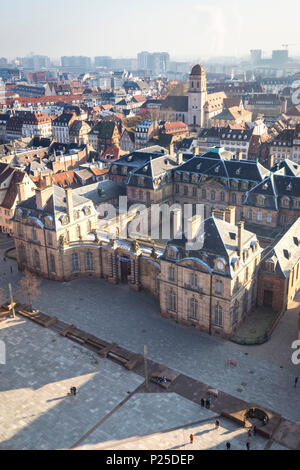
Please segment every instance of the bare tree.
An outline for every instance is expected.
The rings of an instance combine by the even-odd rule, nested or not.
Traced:
[[[26,269],[24,273],[24,274],[20,281],[18,291],[17,291],[20,296],[24,296],[27,298],[29,307],[31,311],[32,309],[32,304],[35,299],[39,296],[41,292],[39,288],[40,285],[42,281],[34,275],[28,271]]]

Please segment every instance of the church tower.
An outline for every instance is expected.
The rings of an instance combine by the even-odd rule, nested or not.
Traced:
[[[198,130],[205,125],[204,107],[207,100],[207,88],[206,75],[203,67],[199,65],[194,66],[191,72],[189,79],[188,104],[188,124],[192,130]]]

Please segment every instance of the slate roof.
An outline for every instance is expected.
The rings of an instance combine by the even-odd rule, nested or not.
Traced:
[[[33,213],[42,213],[49,214],[55,217],[55,212],[62,212],[67,213],[66,193],[64,189],[54,185],[52,188],[53,190],[43,210],[38,210],[36,206],[36,195],[20,203],[17,205],[23,209],[29,209],[33,211]],[[73,206],[74,208],[89,203],[88,199],[80,195],[76,194],[76,192],[72,190]]]
[[[269,253],[265,261],[273,260],[275,269],[274,274],[278,275],[281,277],[287,278],[294,267],[300,260],[300,218],[299,217],[287,231],[273,247]]]
[[[113,166],[118,169],[121,175],[121,170],[124,166],[128,168],[128,171],[131,171],[141,167],[151,159],[154,159],[166,154],[166,149],[157,145],[143,149],[140,149],[131,153],[127,155],[121,156],[119,160],[113,162],[109,170],[109,174],[113,174],[112,169]]]
[[[152,159],[144,165],[136,170],[129,176],[128,181],[128,185],[134,186],[138,186],[138,178],[143,176],[144,180],[143,188],[144,187],[153,189],[155,185],[155,180],[161,176],[163,176],[171,170],[178,166],[176,161],[176,157],[171,157],[170,155],[166,155],[153,159]]]
[[[108,139],[112,138],[114,131],[117,126],[115,122],[106,120],[105,120],[98,122],[93,128],[90,133],[96,135],[100,139]]]
[[[214,264],[216,259],[220,258],[226,262],[225,274],[218,272],[219,275],[224,275],[228,277],[233,277],[238,274],[238,271],[234,273],[233,269],[232,262],[238,255],[238,227],[223,220],[215,217],[206,218],[202,223],[200,233],[204,234],[202,240],[203,244],[201,250],[186,250],[186,238],[184,234],[181,238],[168,241],[165,251],[161,259],[172,261],[175,263],[180,264],[187,258],[198,260],[209,268],[210,271],[214,271]],[[248,248],[257,241],[256,235],[244,229],[244,248]],[[167,257],[168,246],[175,246],[178,250],[178,258],[174,261]]]
[[[126,195],[126,188],[116,183],[109,180],[99,182],[83,186],[74,190],[75,194],[78,195],[83,196],[90,200],[95,204],[99,204],[112,199],[118,198],[119,196]]]
[[[201,156],[196,156],[179,166],[176,170],[176,172],[184,173],[197,174],[200,176],[207,176],[218,179],[219,178],[225,178],[229,187],[230,184],[230,180],[254,182],[257,183],[263,180],[263,179],[268,172],[261,164],[255,161],[245,160],[224,159],[223,157],[228,155],[232,156],[231,152],[226,152],[221,148],[213,148],[208,152]]]
[[[274,210],[278,210],[281,198],[285,196],[289,198],[290,202],[289,206],[285,206],[285,208],[289,208],[292,206],[293,198],[300,198],[300,178],[295,176],[290,176],[279,174],[272,174],[250,190],[247,194],[244,204],[251,206],[257,206],[257,196],[261,194],[264,198],[264,208]]]
[[[273,167],[271,169],[272,172],[276,172],[279,170],[283,170],[285,175],[290,176],[300,176],[300,165],[288,159],[284,159],[286,160],[282,160],[279,162],[275,163]]]
[[[169,108],[178,112],[188,112],[188,96],[174,96],[170,95],[166,97],[166,98],[162,103],[162,109],[167,109]]]

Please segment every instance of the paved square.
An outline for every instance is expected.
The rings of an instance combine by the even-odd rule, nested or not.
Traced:
[[[253,346],[253,354],[249,348],[244,349],[222,339],[210,336],[161,317],[156,299],[144,292],[133,293],[126,285],[111,285],[102,280],[92,280],[88,279],[61,284],[49,281],[43,282],[43,295],[35,302],[42,312],[44,311],[99,337],[105,340],[115,342],[133,352],[142,353],[145,344],[147,345],[149,358],[156,362],[166,364],[171,368],[248,402],[254,402],[262,406],[272,409],[292,421],[300,424],[300,390],[294,388],[294,378],[298,373],[299,366],[294,366],[281,368],[278,362],[279,351],[273,350],[274,361],[266,360],[254,353],[261,346]],[[226,359],[234,357],[239,362],[237,367],[226,365]],[[289,350],[289,345],[281,345],[279,340],[275,346]]]
[[[69,448],[114,408],[143,382],[143,378],[108,360],[99,357],[66,339],[29,321],[17,320],[0,324],[0,338],[5,341],[7,361],[6,365],[0,365],[0,440],[0,449],[50,449]],[[76,386],[79,394],[75,397],[66,396],[71,386]],[[97,365],[95,359],[99,361]]]

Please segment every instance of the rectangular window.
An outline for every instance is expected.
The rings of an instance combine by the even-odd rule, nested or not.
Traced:
[[[215,293],[221,295],[223,290],[223,283],[222,281],[217,279],[215,282]]]

